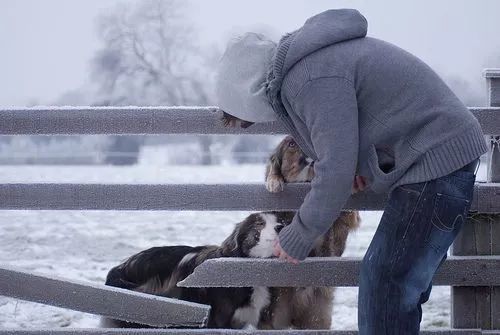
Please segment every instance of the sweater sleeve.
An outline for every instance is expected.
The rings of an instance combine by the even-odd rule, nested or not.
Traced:
[[[310,190],[291,224],[282,229],[279,235],[280,245],[287,254],[297,259],[302,260],[306,258],[312,248],[314,241],[328,230],[339,215],[350,196],[357,163],[358,151],[358,113],[355,89],[352,83],[344,78],[333,77],[310,80],[295,98],[291,100],[291,106],[305,123],[310,134],[313,147],[318,159],[315,163],[314,168],[315,176],[312,181]]]

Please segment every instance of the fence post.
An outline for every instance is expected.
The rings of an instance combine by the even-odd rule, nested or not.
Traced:
[[[452,305],[451,322],[453,328],[461,328],[500,329],[500,287],[485,286],[483,287],[452,287]],[[452,254],[457,256],[474,255],[500,255],[500,214],[479,214],[471,215],[453,245]],[[500,136],[490,136],[491,147],[489,154],[487,182],[500,182]],[[488,107],[500,107],[500,69],[487,69],[484,74],[487,81],[488,97]]]
[[[487,82],[487,90],[488,106],[493,107],[500,107],[500,69],[488,69],[484,72]],[[491,150],[489,158],[488,175],[488,182],[500,182],[500,136],[493,136],[490,138],[491,142]]]

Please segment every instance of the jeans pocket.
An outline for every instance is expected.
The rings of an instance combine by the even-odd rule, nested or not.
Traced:
[[[435,197],[434,206],[431,219],[431,226],[426,240],[433,248],[439,251],[447,250],[457,235],[466,219],[467,212],[470,205],[470,201],[466,199],[461,198],[440,193],[437,193]]]
[[[466,212],[469,206],[470,201],[465,199],[439,193],[437,193],[435,199],[433,212],[431,221],[433,226],[434,227],[444,232],[451,232],[455,229],[457,224],[461,224],[465,220]]]

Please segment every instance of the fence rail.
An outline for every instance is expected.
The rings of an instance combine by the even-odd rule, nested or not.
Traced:
[[[251,335],[343,335],[358,335],[358,331],[321,330],[280,330],[276,331],[242,330],[218,329],[203,329],[199,330],[193,329],[124,329],[45,329],[43,330],[0,330],[0,335],[93,335]],[[420,332],[421,335],[500,335],[500,331],[482,331],[478,329],[456,330],[458,329],[447,329],[443,330],[429,330]]]
[[[361,262],[361,258],[337,257],[320,257],[316,258],[309,258],[297,265],[290,264],[274,259],[252,259],[228,258],[210,259],[198,266],[192,274],[178,284],[183,287],[231,287],[264,286],[271,287],[336,286],[341,287],[358,286],[358,279]],[[433,281],[433,285],[456,286],[469,286],[500,285],[500,256],[470,256],[458,257],[451,257],[442,264]]]
[[[321,330],[284,330],[272,331],[216,329],[203,329],[199,330],[195,329],[126,329],[46,329],[42,330],[0,330],[0,335],[93,335],[251,335],[343,335],[358,335],[358,331]],[[447,329],[443,330],[425,330],[420,332],[421,335],[500,335],[500,331],[482,331],[478,329],[456,330],[458,329]]]
[[[278,122],[256,124],[246,129],[237,129],[223,127],[220,119],[223,113],[215,107],[71,107],[46,107],[42,108],[24,108],[0,109],[0,135],[64,135],[87,134],[135,134],[139,135],[172,134],[286,134],[286,130]],[[498,115],[500,108],[490,107],[474,107],[470,109],[480,122],[485,134],[500,134],[500,119]]]
[[[253,211],[284,210],[296,210],[301,204],[310,187],[308,183],[298,184],[288,184],[283,192],[275,194],[268,192],[262,184],[166,184],[162,185],[138,184],[42,184],[0,184],[0,209],[14,210],[19,209],[44,210],[190,210],[213,211],[225,210],[230,211],[248,210]],[[477,183],[471,210],[483,213],[500,213],[500,185],[493,183]],[[347,203],[344,209],[369,210],[383,210],[386,196],[367,191],[353,195]]]
[[[500,226],[499,215],[490,213],[500,213],[500,184],[495,182],[500,180],[500,137],[500,70],[486,70],[485,75],[488,85],[488,102],[491,107],[469,108],[479,121],[485,134],[490,135],[492,146],[489,164],[488,183],[477,183],[472,209],[482,214],[480,219],[466,222],[453,248],[453,255],[441,267],[434,280],[435,285],[452,285],[452,326],[456,328],[471,328],[466,330],[425,331],[421,334],[460,334],[465,335],[500,334]],[[299,207],[310,186],[304,184],[288,185],[281,194],[269,194],[261,184],[189,185],[141,185],[61,184],[1,184],[0,189],[0,209],[169,210],[293,210]],[[221,111],[214,107],[75,107],[47,108],[0,109],[0,135],[145,134],[286,134],[285,130],[277,123],[258,124],[246,129],[224,128],[220,122]],[[208,306],[194,304],[106,287],[48,277],[23,271],[0,267],[0,294],[22,299],[153,325],[182,324],[198,326],[205,324]],[[181,285],[194,287],[273,286],[356,286],[361,259],[343,258],[311,258],[296,266],[270,259],[215,259],[204,262]],[[249,331],[180,329],[174,330],[132,330],[86,329],[10,330],[0,330],[0,334],[56,334],[65,335],[96,334],[249,334]],[[363,210],[378,210],[383,208],[385,196],[363,192],[352,197],[345,208]],[[293,331],[252,331],[251,334],[293,334],[356,335],[353,331]]]
[[[152,326],[163,327],[175,325],[180,326],[201,327],[205,325],[208,318],[209,306],[130,291],[103,285],[98,285],[53,277],[5,267],[0,267],[0,294],[18,299],[50,305],[110,317],[121,320],[140,323]]]

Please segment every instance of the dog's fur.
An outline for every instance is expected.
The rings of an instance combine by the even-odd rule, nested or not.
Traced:
[[[259,327],[265,329],[285,329],[289,328],[308,329],[330,329],[334,290],[330,287],[305,287],[301,288],[271,288],[271,304],[264,310]],[[282,191],[285,183],[302,182],[310,182],[314,176],[314,162],[307,158],[291,136],[287,136],[278,146],[270,158],[266,170],[266,186],[269,191],[274,192]],[[316,241],[313,249],[308,257],[322,257],[341,256],[344,251],[346,242],[349,232],[355,229],[359,226],[360,219],[358,211],[343,211],[328,231]]]
[[[183,246],[177,246],[155,247],[135,254],[121,264],[111,269],[107,276],[106,285],[147,293],[210,305],[211,309],[208,322],[208,328],[242,328],[250,326],[257,327],[262,310],[270,304],[270,298],[269,289],[264,287],[244,288],[183,288],[175,285],[194,271],[195,267],[207,259],[222,257],[272,257],[274,244],[281,228],[292,220],[294,212],[263,212],[249,215],[243,222],[237,224],[231,235],[219,246],[201,246],[197,247]],[[101,326],[130,327],[143,327],[145,326],[114,320],[104,319]]]

